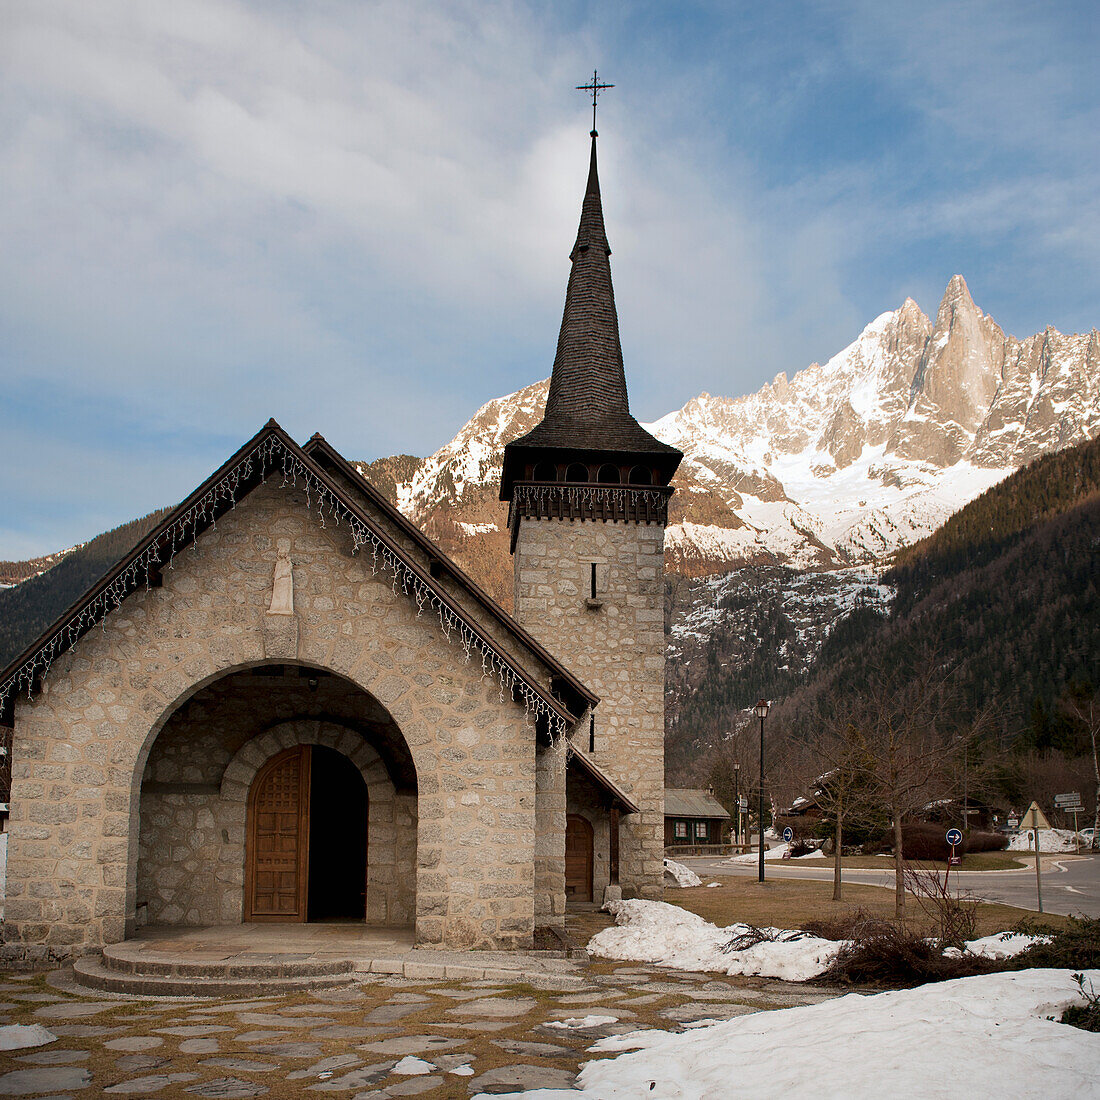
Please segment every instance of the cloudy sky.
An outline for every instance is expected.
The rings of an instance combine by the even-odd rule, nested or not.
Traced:
[[[930,313],[952,273],[963,272],[978,304],[1015,335],[1100,325],[1100,82],[1096,75],[1100,25],[1095,3],[891,2],[421,3],[403,0],[0,0],[0,560],[53,551],[184,496],[272,415],[300,440],[319,430],[351,458],[434,451],[485,401],[549,375],[586,167],[590,116],[578,85],[596,68],[617,87],[601,99],[601,174],[633,411],[645,421],[678,407],[701,390],[735,396],[838,351],[873,317],[911,295]]]

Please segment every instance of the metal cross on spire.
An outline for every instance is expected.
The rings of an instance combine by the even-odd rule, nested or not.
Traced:
[[[594,70],[592,81],[586,85],[576,86],[576,90],[583,90],[590,93],[592,98],[593,115],[592,136],[596,136],[596,118],[597,98],[600,91],[614,87],[613,84],[599,82],[597,71]]]

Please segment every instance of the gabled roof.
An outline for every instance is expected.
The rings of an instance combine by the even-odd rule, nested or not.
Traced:
[[[522,479],[524,460],[534,452],[550,449],[648,460],[671,477],[683,454],[649,434],[630,414],[611,274],[597,168],[596,134],[593,130],[589,174],[576,241],[570,256],[572,264],[544,418],[535,428],[506,447],[501,490],[501,499],[509,499],[512,482]]]
[[[307,450],[299,447],[273,419],[179,505],[0,674],[0,719],[10,726],[17,694],[34,692],[53,661],[139,587],[159,586],[162,568],[169,567],[173,556],[273,473],[305,485],[310,503],[320,516],[332,514],[347,523],[356,546],[371,545],[397,576],[396,584],[422,607],[429,606],[439,614],[442,629],[455,631],[463,641],[484,652],[497,676],[532,709],[563,733],[597,698],[440,552],[318,436]],[[523,648],[549,669],[553,692],[519,664],[482,623],[449,592],[447,586],[385,531],[375,517],[379,511],[440,564],[451,585],[464,589],[478,609],[485,611]],[[362,505],[367,499],[375,513]]]
[[[665,808],[664,812],[666,817],[703,818],[730,820],[730,815],[709,791],[701,789],[682,789],[666,788],[664,794]]]

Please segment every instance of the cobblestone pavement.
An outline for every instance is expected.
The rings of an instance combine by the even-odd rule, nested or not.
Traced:
[[[482,981],[422,981],[392,977],[365,980],[344,988],[282,994],[253,999],[159,999],[95,994],[70,984],[61,971],[54,975],[0,975],[0,1023],[42,1024],[58,1039],[37,1048],[0,1053],[0,1097],[74,1098],[108,1096],[177,1098],[298,1097],[459,1097],[529,1088],[570,1086],[592,1043],[600,1037],[642,1028],[682,1029],[698,1022],[828,999],[834,991],[773,981],[675,972],[651,967],[595,963],[586,971],[587,988],[557,991]]]

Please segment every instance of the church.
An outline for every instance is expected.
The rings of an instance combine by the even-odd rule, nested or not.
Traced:
[[[270,420],[0,675],[0,723],[12,766],[3,958],[37,964],[88,954],[128,938],[140,925],[203,926],[342,920],[413,929],[416,944],[461,949],[531,948],[536,928],[563,926],[566,906],[616,895],[658,898],[662,890],[664,680],[663,543],[673,476],[682,455],[644,431],[629,411],[592,130],[590,165],[544,420],[505,450],[500,496],[507,502],[514,569],[514,618],[495,603],[318,434],[301,446]]]

